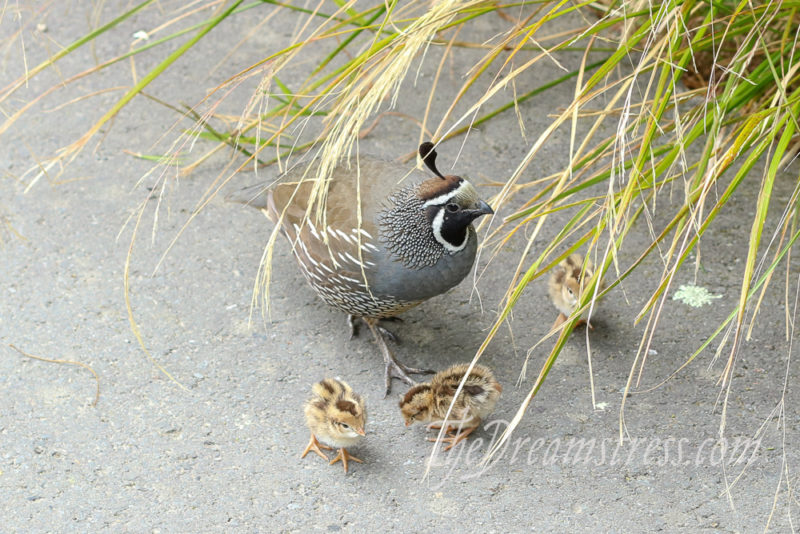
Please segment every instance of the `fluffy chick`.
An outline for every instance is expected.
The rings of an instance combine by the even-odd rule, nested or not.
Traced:
[[[448,442],[447,451],[471,434],[494,409],[502,391],[502,386],[497,382],[491,369],[482,365],[475,365],[469,374],[448,418],[448,436],[443,441]],[[438,423],[443,422],[457,390],[470,365],[467,363],[455,365],[434,375],[429,383],[420,384],[411,388],[400,402],[400,408],[406,427],[415,422],[430,423],[429,428],[442,428]]]
[[[362,463],[362,460],[351,455],[346,449],[358,443],[365,435],[366,413],[365,401],[361,396],[353,392],[352,388],[344,382],[338,379],[326,378],[312,386],[312,397],[305,403],[304,410],[306,422],[311,432],[311,438],[301,457],[302,459],[312,450],[327,461],[328,457],[319,449],[339,448],[338,454],[328,463],[333,464],[341,459],[345,473],[347,473],[349,460]]]
[[[590,259],[586,259],[585,266],[583,258],[580,254],[574,253],[561,261],[551,274],[548,285],[549,294],[554,305],[560,312],[552,328],[560,326],[578,307],[582,291],[586,288],[586,284],[594,274],[594,266]],[[580,319],[578,325],[585,324],[586,320]],[[599,289],[603,289],[602,280]]]

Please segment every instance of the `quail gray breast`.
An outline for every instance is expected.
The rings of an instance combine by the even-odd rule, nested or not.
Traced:
[[[394,162],[366,155],[351,164],[341,163],[334,169],[329,185],[325,207],[324,228],[314,216],[306,217],[309,198],[317,174],[318,162],[297,166],[287,171],[272,188],[261,184],[242,189],[228,198],[266,211],[271,220],[280,223],[306,279],[326,303],[354,317],[363,318],[375,337],[386,363],[385,379],[387,395],[394,377],[413,385],[409,375],[429,371],[407,367],[398,361],[386,343],[387,332],[378,324],[378,320],[392,317],[450,289],[462,281],[472,268],[477,248],[477,235],[471,223],[480,216],[494,212],[481,198],[471,183],[459,176],[443,176],[436,168],[433,143],[423,143],[418,150],[435,177],[429,177],[420,171]],[[359,224],[357,200],[360,192],[362,220]]]

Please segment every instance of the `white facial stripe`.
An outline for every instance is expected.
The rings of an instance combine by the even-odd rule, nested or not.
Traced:
[[[459,252],[465,248],[469,237],[469,232],[466,233],[463,243],[458,246],[454,246],[441,236],[441,227],[442,227],[445,210],[441,208],[434,218],[432,224],[432,228],[435,239],[441,244],[443,245],[448,252],[453,253]]]
[[[459,186],[447,194],[436,197],[424,203],[422,207],[428,207],[434,205],[443,205],[461,192],[462,188],[468,187],[468,182],[463,179]]]

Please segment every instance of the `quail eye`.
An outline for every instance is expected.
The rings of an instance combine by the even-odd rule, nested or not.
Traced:
[[[446,207],[447,211],[453,213],[457,212],[459,209],[459,208],[458,204],[452,203],[450,203],[446,205]]]
[[[344,423],[340,423],[340,424],[345,430],[349,430],[350,428],[350,426],[348,424]]]

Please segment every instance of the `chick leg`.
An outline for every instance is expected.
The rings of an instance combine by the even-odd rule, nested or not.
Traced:
[[[559,314],[550,330],[557,328],[566,321],[567,317],[567,316],[562,313],[559,313]]]
[[[567,316],[562,313],[560,313],[556,319],[551,329],[556,329],[567,320]],[[575,328],[585,325],[588,326],[589,330],[593,331],[594,329],[591,323],[584,319],[579,319],[575,324]]]
[[[364,318],[364,320],[372,332],[376,342],[380,348],[385,364],[385,384],[386,388],[384,398],[389,395],[391,388],[391,384],[392,378],[397,378],[411,385],[416,383],[407,375],[412,374],[434,374],[435,370],[407,367],[398,361],[386,342],[385,336],[377,323],[377,319]]]
[[[300,457],[303,458],[309,453],[307,452],[313,451],[323,458],[327,461],[328,457],[319,449],[323,448],[327,450],[332,450],[332,448],[327,446],[323,444],[318,441],[312,432],[310,440],[307,446]]]
[[[337,456],[332,459],[328,464],[331,465],[341,460],[343,464],[345,473],[349,472],[348,471],[348,461],[351,460],[360,463],[364,461],[351,455],[345,448],[341,448],[338,452]]]
[[[455,435],[449,436],[442,439],[443,442],[449,443],[449,445],[443,449],[445,452],[451,449],[461,441],[465,439],[478,427],[476,426],[474,427],[470,427],[466,429]]]
[[[440,430],[442,427],[442,425],[438,423],[435,423],[427,425],[427,428],[433,430]],[[446,433],[449,434],[455,432],[459,429],[458,428],[450,425],[449,424]],[[432,441],[436,441],[436,439],[434,438],[430,438],[427,440]]]

